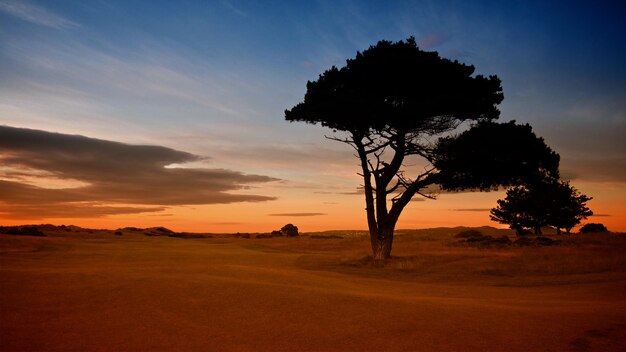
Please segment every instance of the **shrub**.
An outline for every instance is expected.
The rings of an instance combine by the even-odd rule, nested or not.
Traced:
[[[336,235],[311,235],[308,237],[315,239],[343,239],[344,237]]]
[[[558,244],[562,241],[558,240],[554,240],[550,238],[546,237],[536,237],[534,242],[535,242],[536,245],[541,246],[550,246]]]
[[[466,239],[473,238],[479,238],[483,237],[483,234],[480,232],[476,230],[467,230],[459,233],[454,236],[456,238],[468,238]]]
[[[298,229],[297,227],[292,224],[288,224],[284,226],[283,226],[280,231],[282,233],[286,236],[289,237],[295,237],[299,236]]]
[[[608,230],[603,224],[597,223],[588,223],[586,224],[580,228],[579,232],[582,233],[597,233],[608,232]]]
[[[9,226],[7,227],[0,227],[0,233],[23,236],[46,236],[46,234],[34,226]]]

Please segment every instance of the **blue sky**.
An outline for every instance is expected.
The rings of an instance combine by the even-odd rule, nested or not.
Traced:
[[[600,183],[626,184],[626,43],[626,6],[617,1],[303,1],[68,1],[0,0],[0,125],[45,130],[135,144],[154,144],[201,155],[206,165],[286,180],[284,186],[307,192],[323,189],[344,193],[358,184],[350,151],[323,139],[323,128],[283,122],[283,111],[302,100],[307,80],[315,80],[319,74],[332,65],[342,66],[347,59],[381,39],[398,40],[414,36],[423,49],[438,51],[443,56],[475,65],[479,74],[497,74],[503,81],[505,99],[501,106],[502,119],[530,123],[562,157],[562,173],[576,182],[591,182],[595,191]]]

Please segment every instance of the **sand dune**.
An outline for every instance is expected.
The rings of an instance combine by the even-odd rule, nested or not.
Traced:
[[[210,351],[499,351],[607,351],[626,350],[626,275],[621,255],[626,247],[624,235],[570,240],[559,247],[487,249],[451,246],[453,229],[436,232],[408,232],[397,237],[396,258],[383,267],[366,260],[367,239],[341,232],[342,239],[297,238],[247,239],[222,236],[198,239],[147,236],[127,230],[120,237],[108,232],[57,234],[41,237],[0,235],[0,351],[175,351],[187,350]],[[581,260],[587,265],[573,265]]]

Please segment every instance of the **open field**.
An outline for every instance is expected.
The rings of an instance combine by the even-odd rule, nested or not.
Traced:
[[[352,231],[320,233],[291,238],[248,238],[218,235],[207,238],[148,236],[140,230],[103,231],[69,228],[46,231],[47,237],[0,235],[0,351],[425,351],[626,351],[626,234],[562,235],[559,246],[483,248],[455,244],[459,229],[398,231],[394,248],[394,258],[382,266],[368,259],[369,243],[362,232]],[[484,228],[483,234],[510,235],[508,231]]]

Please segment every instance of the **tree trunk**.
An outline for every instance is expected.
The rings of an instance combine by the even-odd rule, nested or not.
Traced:
[[[373,255],[373,260],[383,260],[391,258],[391,253],[393,241],[393,228],[384,228],[377,232],[375,230],[374,232],[370,231],[370,237]]]

